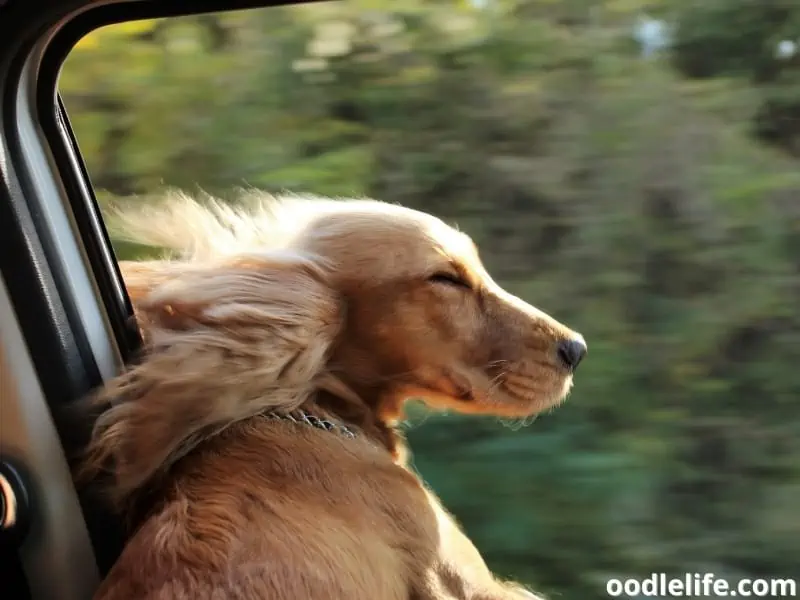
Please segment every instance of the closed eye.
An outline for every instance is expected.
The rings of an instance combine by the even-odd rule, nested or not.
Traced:
[[[472,286],[462,278],[452,273],[446,272],[440,272],[429,277],[428,281],[432,283],[448,285],[472,290]]]

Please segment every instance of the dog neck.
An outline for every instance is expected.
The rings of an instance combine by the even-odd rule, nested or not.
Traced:
[[[258,419],[289,420],[301,426],[309,426],[327,431],[332,435],[340,435],[348,441],[358,438],[365,439],[389,452],[394,462],[405,469],[407,465],[407,450],[403,436],[394,425],[393,412],[382,412],[377,408],[391,404],[379,401],[379,396],[361,395],[338,379],[329,376],[320,381],[318,391],[298,408],[289,412],[267,410],[252,417]],[[208,444],[214,444],[219,435],[225,435],[224,430],[199,441],[188,453],[160,473],[146,486],[132,494],[125,502],[122,510],[128,527],[135,528],[158,503],[158,499],[166,481],[173,477],[188,456],[195,454]],[[393,403],[396,408],[401,408],[401,403]],[[374,399],[374,404],[370,402],[370,398]]]
[[[404,462],[406,454],[404,438],[395,425],[398,419],[400,406],[395,402],[388,403],[376,390],[357,390],[336,377],[330,376],[320,381],[319,390],[312,400],[302,407],[308,409],[310,414],[314,414],[316,408],[334,417],[346,426],[361,433],[368,439],[389,451],[396,462]],[[390,404],[392,410],[386,410]]]

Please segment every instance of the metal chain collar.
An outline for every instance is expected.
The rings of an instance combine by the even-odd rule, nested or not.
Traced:
[[[305,424],[320,429],[337,433],[351,439],[355,438],[356,434],[349,428],[345,426],[310,414],[303,410],[299,409],[290,413],[281,414],[273,412],[263,413],[266,417],[278,420],[287,420],[296,423]]]

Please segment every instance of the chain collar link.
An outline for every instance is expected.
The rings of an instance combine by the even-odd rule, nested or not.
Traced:
[[[273,412],[263,413],[267,418],[290,421],[294,423],[298,423],[305,424],[320,429],[337,433],[351,439],[356,437],[355,432],[345,426],[310,414],[303,410],[299,409],[290,413],[281,414]]]

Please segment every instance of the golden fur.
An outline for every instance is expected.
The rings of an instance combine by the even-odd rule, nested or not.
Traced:
[[[130,599],[390,600],[497,599],[536,597],[516,585],[496,581],[467,537],[405,463],[402,440],[394,426],[408,397],[464,412],[523,418],[560,403],[570,388],[573,374],[558,361],[556,343],[579,335],[499,287],[487,273],[470,238],[428,214],[371,200],[340,201],[249,193],[232,208],[207,198],[203,203],[175,193],[159,205],[117,210],[111,220],[121,237],[173,250],[171,259],[121,265],[145,344],[141,359],[102,389],[93,402],[112,404],[98,419],[80,477],[110,473],[109,493],[117,508],[133,520],[134,534],[95,597],[99,600]],[[352,428],[355,439],[300,424],[266,418],[264,412],[287,413],[298,408]]]

